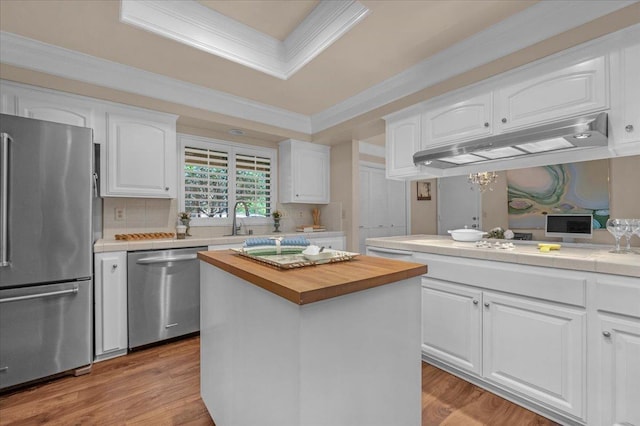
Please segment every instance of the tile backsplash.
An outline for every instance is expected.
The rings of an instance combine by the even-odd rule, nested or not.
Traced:
[[[103,239],[113,239],[116,234],[158,232],[175,232],[175,227],[177,223],[178,201],[174,200],[137,198],[113,198],[109,197],[103,199]],[[309,225],[313,224],[312,209],[317,206],[320,210],[320,223],[325,226],[328,231],[341,231],[341,222],[342,207],[341,203],[330,203],[326,205],[288,204],[278,204],[276,208],[284,213],[281,223],[280,230],[284,232],[293,232],[297,226]],[[191,235],[201,237],[213,237],[227,235],[230,231],[230,226],[193,226],[190,231]],[[272,224],[266,225],[253,225],[247,226],[256,234],[263,234],[270,233],[273,229]],[[245,226],[243,219],[237,218],[240,225]],[[119,212],[123,212],[121,217],[117,217]]]

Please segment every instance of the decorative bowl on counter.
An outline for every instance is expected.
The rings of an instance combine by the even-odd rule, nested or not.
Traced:
[[[481,240],[487,233],[485,232],[473,229],[458,229],[456,230],[449,230],[447,231],[452,237],[455,241],[468,242],[473,242]]]

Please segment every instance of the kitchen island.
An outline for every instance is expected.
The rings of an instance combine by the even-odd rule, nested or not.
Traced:
[[[249,424],[274,425],[419,425],[421,421],[420,306],[420,277],[427,272],[426,265],[362,256],[349,261],[287,270],[282,270],[244,258],[231,251],[200,252],[201,266],[201,396],[218,426]]]

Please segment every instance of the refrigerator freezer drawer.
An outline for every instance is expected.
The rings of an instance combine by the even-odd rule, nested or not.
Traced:
[[[86,280],[56,284],[0,290],[0,389],[26,382],[90,364],[92,357],[92,280]]]

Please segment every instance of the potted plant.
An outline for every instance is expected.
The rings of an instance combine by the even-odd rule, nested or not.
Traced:
[[[274,232],[280,232],[279,228],[280,226],[280,219],[282,218],[283,214],[278,210],[276,210],[272,212],[272,216],[274,220]]]
[[[186,226],[186,231],[185,235],[187,236],[191,236],[190,232],[189,234],[190,228],[190,222],[191,218],[189,213],[185,212],[180,212],[178,215],[179,220],[182,225]]]

